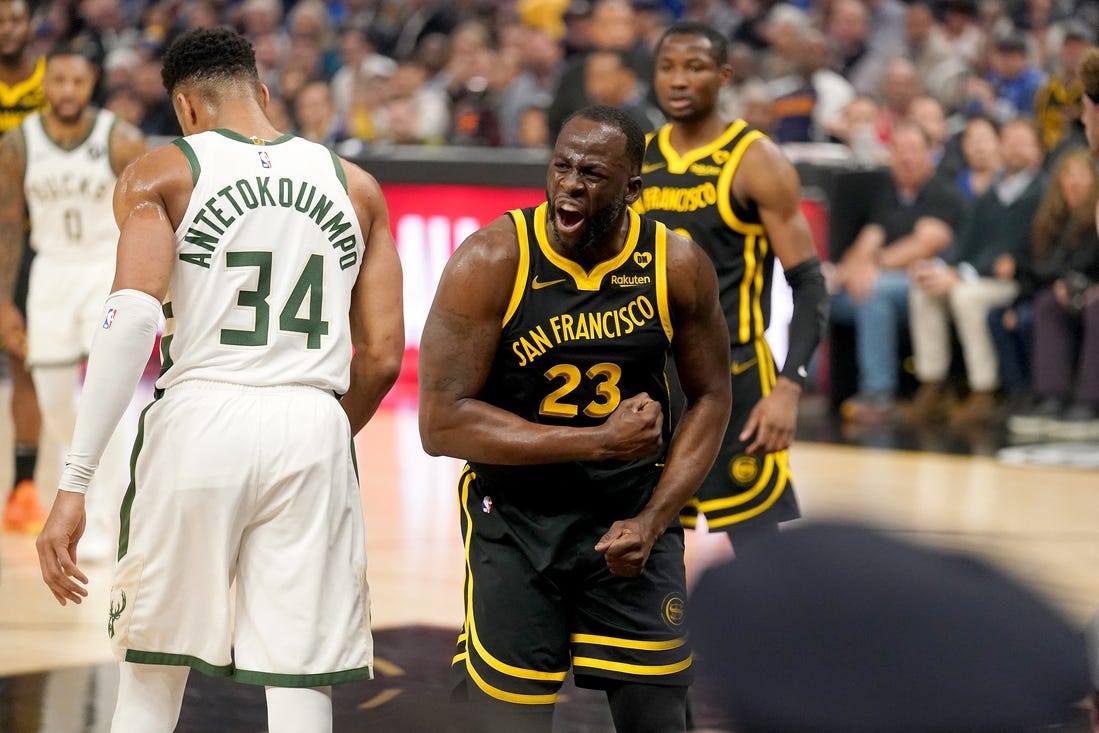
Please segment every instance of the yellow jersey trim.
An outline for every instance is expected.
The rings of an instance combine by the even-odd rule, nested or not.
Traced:
[[[598,291],[604,276],[622,266],[632,255],[638,242],[640,231],[640,216],[634,211],[628,208],[629,229],[622,251],[612,258],[599,263],[589,272],[576,262],[557,253],[549,243],[546,234],[546,227],[548,204],[544,202],[535,209],[534,216],[535,237],[542,252],[551,263],[573,278],[578,289],[582,291]]]
[[[755,341],[755,348],[762,367],[759,372],[761,387],[761,394],[765,396],[770,393],[777,381],[777,377],[775,363],[769,347],[763,338],[757,337]]]
[[[576,644],[583,643],[629,649],[659,651],[664,651],[682,647],[686,642],[685,638],[681,638],[664,641],[643,641],[588,634],[572,634],[569,642]]]
[[[719,212],[725,224],[735,231],[744,234],[754,234],[761,235],[765,232],[762,223],[755,223],[745,222],[738,218],[732,206],[733,193],[732,188],[733,178],[745,151],[751,143],[765,137],[761,132],[753,130],[744,136],[731,151],[729,160],[725,163],[719,176],[717,186],[717,204]]]
[[[668,173],[681,174],[686,173],[691,165],[710,156],[727,145],[748,126],[744,120],[737,120],[726,129],[724,133],[714,140],[704,146],[688,151],[682,157],[672,145],[670,139],[672,124],[667,124],[656,133],[658,149],[667,162]]]
[[[526,282],[529,271],[530,256],[529,251],[529,236],[525,216],[520,209],[508,211],[515,224],[519,250],[519,260],[511,297],[503,318],[502,325],[506,326],[512,318],[522,299],[526,286]]]
[[[584,667],[637,675],[651,676],[668,675],[680,672],[690,667],[693,662],[693,654],[680,662],[663,665],[642,665],[610,661],[584,657],[573,657],[573,668]]]
[[[764,288],[765,266],[768,249],[768,241],[765,236],[760,235],[757,240],[759,244],[758,251],[758,257],[754,281],[754,296],[752,300],[752,307],[756,334],[762,335],[765,330],[762,309],[762,300]]]
[[[506,702],[525,705],[540,705],[555,704],[557,697],[557,693],[538,695],[514,693],[499,689],[486,682],[475,669],[468,657],[465,666],[468,674],[482,692],[491,697]]]
[[[657,306],[664,332],[669,342],[672,342],[674,330],[670,312],[668,289],[667,256],[667,238],[668,228],[663,224],[658,222],[656,227],[655,246],[655,279],[657,302]]]
[[[44,78],[46,66],[46,59],[44,56],[39,58],[31,75],[27,78],[10,86],[0,81],[0,105],[9,106],[17,102],[26,94],[33,91],[40,86]]]
[[[744,238],[744,273],[740,283],[738,323],[738,337],[739,343],[747,343],[751,338],[751,322],[752,290],[756,277],[757,266],[756,253],[756,234],[746,234]],[[763,268],[758,268],[761,272]]]

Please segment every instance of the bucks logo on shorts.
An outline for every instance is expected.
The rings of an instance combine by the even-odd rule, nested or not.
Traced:
[[[110,638],[114,638],[115,634],[115,623],[120,617],[126,606],[127,599],[125,591],[121,589],[117,589],[117,601],[116,594],[112,592],[109,609],[108,633]]]

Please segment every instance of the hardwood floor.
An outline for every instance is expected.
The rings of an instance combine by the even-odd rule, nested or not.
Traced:
[[[1099,472],[1075,469],[1030,468],[998,463],[994,458],[911,452],[798,442],[792,453],[792,466],[805,518],[847,517],[884,526],[918,541],[968,550],[989,558],[1048,596],[1081,624],[1099,605]],[[462,547],[459,539],[455,487],[459,461],[428,458],[420,448],[413,405],[384,408],[357,439],[365,513],[374,626],[378,629],[417,626],[457,629],[461,618]],[[5,532],[0,540],[0,676],[96,665],[110,661],[105,628],[110,569],[105,565],[89,566],[91,596],[81,606],[60,608],[42,585],[32,538]],[[723,536],[696,537],[689,533],[688,563],[694,570],[723,555]]]

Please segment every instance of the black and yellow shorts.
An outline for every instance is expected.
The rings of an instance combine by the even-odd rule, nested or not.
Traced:
[[[544,517],[525,526],[538,525],[544,532],[535,537],[509,522],[497,501],[487,495],[484,484],[467,468],[460,481],[461,524],[466,553],[465,617],[452,667],[456,699],[463,699],[470,686],[499,701],[527,705],[552,705],[571,665],[577,686],[599,689],[618,681],[668,686],[688,686],[692,680],[692,654],[686,631],[686,599],[682,528],[672,527],[655,543],[644,572],[638,578],[619,578],[608,573],[603,556],[592,548],[607,528],[579,515]],[[557,543],[551,565],[540,568],[538,557],[547,545]]]
[[[744,453],[748,443],[740,441],[739,436],[756,404],[771,391],[776,381],[776,368],[767,342],[761,339],[748,344],[734,345],[731,351],[730,366],[733,393],[731,418],[719,453],[714,465],[698,491],[681,512],[680,518],[684,527],[695,528],[699,514],[704,514],[709,531],[730,531],[756,523],[776,524],[798,518],[800,513],[791,480],[787,450],[762,456]]]

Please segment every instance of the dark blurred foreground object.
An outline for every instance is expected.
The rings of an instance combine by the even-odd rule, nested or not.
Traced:
[[[1085,629],[1086,646],[1092,691],[1091,719],[1094,731],[1099,732],[1099,611],[1096,611],[1088,623]]]
[[[692,610],[698,660],[710,695],[725,708],[740,733],[1013,733],[1062,722],[1074,717],[1072,706],[1086,696],[1090,688],[1083,636],[1037,595],[979,559],[905,543],[881,531],[853,525],[825,523],[790,529],[761,542],[756,552],[705,573],[693,597]]]

